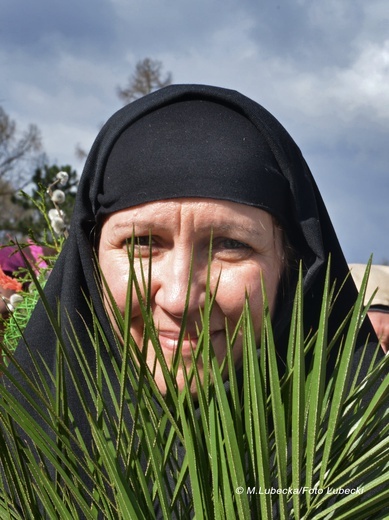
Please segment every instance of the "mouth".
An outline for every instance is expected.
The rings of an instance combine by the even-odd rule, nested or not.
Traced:
[[[165,331],[159,331],[159,339],[161,346],[163,350],[173,353],[177,350],[179,338],[179,332]],[[182,341],[181,349],[181,353],[184,357],[188,355],[197,348],[199,338],[197,333],[193,334],[186,332],[184,337]],[[218,330],[210,333],[210,336],[212,344],[224,331]]]

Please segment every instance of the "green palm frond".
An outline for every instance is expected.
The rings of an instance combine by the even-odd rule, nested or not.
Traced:
[[[388,358],[372,364],[368,374],[352,373],[352,362],[357,336],[364,316],[363,295],[367,282],[367,271],[361,293],[335,337],[343,342],[333,373],[326,374],[326,358],[335,341],[328,334],[328,320],[335,295],[327,277],[318,331],[306,339],[303,334],[303,314],[302,275],[298,283],[291,323],[285,371],[281,373],[277,363],[277,349],[265,292],[261,344],[259,350],[254,337],[252,315],[247,301],[238,328],[232,332],[226,328],[227,346],[226,360],[220,368],[212,347],[208,324],[214,300],[208,285],[197,349],[192,352],[192,366],[184,370],[185,388],[178,392],[175,375],[182,362],[179,349],[171,371],[166,365],[149,304],[149,279],[136,277],[129,248],[131,270],[125,315],[121,315],[106,286],[112,314],[120,333],[114,341],[119,357],[102,355],[113,350],[112,339],[100,322],[91,301],[89,305],[93,320],[87,331],[97,361],[95,368],[89,365],[76,329],[63,333],[56,308],[47,311],[57,338],[57,360],[55,374],[30,352],[38,377],[31,378],[23,366],[18,367],[19,377],[5,367],[4,374],[21,393],[22,399],[5,384],[0,384],[0,518],[19,519],[87,518],[128,519],[172,518],[237,519],[368,519],[387,518],[389,497]],[[130,333],[132,300],[136,297],[140,303],[145,329],[143,350],[138,348]],[[167,395],[161,395],[146,361],[146,348],[154,348],[166,381]],[[232,362],[234,343],[240,334],[243,338],[243,364],[239,377]],[[73,410],[68,398],[70,380],[80,407]],[[79,429],[78,419],[81,412],[88,419],[87,431]],[[201,357],[206,379],[201,380],[196,363]],[[366,396],[374,387],[373,397],[366,403]],[[365,346],[364,355],[371,357],[369,346]],[[229,384],[224,383],[223,375],[227,370]],[[185,315],[180,340],[184,339]],[[4,344],[8,356],[13,354]]]

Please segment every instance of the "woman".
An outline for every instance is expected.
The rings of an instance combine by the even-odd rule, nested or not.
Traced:
[[[225,211],[232,222],[241,211],[244,230],[234,236],[230,230],[214,239],[231,240],[230,254],[243,257],[244,245],[271,248],[262,255],[267,261],[256,258],[256,272],[247,276],[258,279],[258,272],[264,271],[270,288],[276,335],[280,338],[287,332],[297,264],[302,259],[304,271],[305,322],[307,331],[316,326],[321,302],[321,292],[328,255],[332,256],[332,279],[342,284],[347,275],[348,269],[331,223],[315,183],[299,149],[286,131],[271,114],[251,100],[235,92],[206,86],[185,86],[176,85],[161,90],[121,109],[109,120],[99,134],[88,158],[79,188],[71,235],[51,277],[46,293],[52,304],[59,297],[65,323],[68,315],[74,325],[89,314],[82,290],[92,297],[103,323],[106,319],[94,273],[93,248],[97,248],[103,271],[110,283],[125,286],[128,269],[124,258],[111,259],[109,247],[112,222],[126,223],[114,237],[120,240],[131,239],[134,224],[142,209],[149,213],[141,231],[143,252],[148,246],[148,233],[157,225],[166,228],[166,221],[172,222],[167,232],[174,234],[181,224],[175,213],[181,210],[192,225],[183,231],[182,244],[174,243],[173,250],[184,249],[186,266],[176,267],[177,257],[169,257],[163,267],[162,277],[172,274],[171,296],[185,293],[188,281],[187,265],[192,245],[197,247],[196,214],[203,216],[200,225],[207,228],[201,239],[209,248],[211,227],[223,221]],[[353,282],[349,278],[332,312],[332,322],[335,329],[352,305],[356,294]],[[196,282],[198,276],[204,278],[204,258],[201,258],[203,274],[195,272],[191,292],[195,316],[189,316],[188,334],[193,336],[202,300]],[[45,317],[37,314],[31,321],[27,337],[32,344],[40,342]],[[178,331],[182,311],[180,307],[164,313],[169,317],[169,334]],[[219,291],[232,284],[230,278],[223,284],[224,276],[228,276],[221,259],[212,273],[214,282],[221,272]],[[246,280],[240,280],[237,308],[233,310],[232,325],[241,310]],[[46,341],[38,347],[45,360],[51,358],[52,342]],[[261,234],[252,245],[247,235],[254,227]],[[254,308],[259,306],[260,290],[256,286],[252,292]],[[279,355],[282,360],[283,340],[279,339]],[[160,263],[153,260],[155,275]],[[259,243],[264,230],[266,235],[264,244]],[[214,209],[221,212],[213,221]],[[135,330],[135,335],[141,334],[141,325]],[[83,335],[81,324],[75,328]],[[160,245],[152,239],[153,248]],[[286,274],[291,283],[285,285]],[[219,309],[224,316],[223,303]]]
[[[89,364],[95,367],[96,361],[86,326],[93,330],[92,319],[86,295],[91,298],[104,331],[108,337],[118,328],[107,292],[111,292],[120,312],[124,313],[129,273],[129,250],[133,238],[135,275],[147,278],[150,259],[152,272],[147,294],[166,363],[171,369],[184,315],[187,324],[180,350],[187,369],[192,362],[191,350],[196,348],[207,287],[209,248],[212,242],[209,281],[211,294],[217,293],[210,323],[211,340],[218,361],[222,362],[226,354],[226,334],[232,332],[238,323],[247,293],[253,318],[255,339],[260,343],[262,310],[261,277],[267,289],[281,370],[284,363],[290,317],[299,261],[303,265],[305,311],[304,324],[306,333],[317,328],[327,259],[331,253],[331,279],[340,287],[348,273],[347,265],[319,192],[298,147],[275,118],[255,102],[236,92],[214,87],[193,85],[175,85],[157,91],[119,110],[105,125],[99,134],[88,157],[78,191],[69,237],[51,275],[45,291],[52,308],[60,301],[62,330],[75,330]],[[55,369],[55,336],[47,322],[46,311],[39,304],[26,331],[26,343],[48,366]],[[357,290],[349,277],[332,309],[329,335],[336,330],[354,302]],[[142,347],[144,324],[138,297],[134,295],[130,330],[137,346]],[[165,381],[150,341],[147,350],[147,363],[161,392],[166,392]],[[68,405],[73,412],[79,409],[79,394],[74,390],[70,374],[65,373]],[[239,334],[232,354],[238,373],[242,362],[242,341]],[[21,345],[16,353],[19,363],[30,370],[29,352]],[[95,270],[96,253],[106,282],[104,297]],[[359,347],[370,337],[376,341],[369,325],[364,324]],[[107,359],[117,351],[113,340],[111,353],[101,348],[102,360]],[[178,388],[184,386],[183,367],[177,373]],[[86,418],[77,415],[78,428],[86,430]],[[329,360],[327,371],[331,373],[333,360]],[[186,302],[188,286],[191,294]]]

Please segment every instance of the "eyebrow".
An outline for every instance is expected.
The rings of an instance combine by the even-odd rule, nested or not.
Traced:
[[[233,234],[235,232],[242,232],[251,236],[253,235],[258,237],[262,236],[263,232],[261,233],[260,229],[255,228],[251,226],[252,227],[250,227],[235,223],[231,224],[226,223],[224,224],[219,225],[212,227],[213,231],[221,232],[225,232]]]
[[[255,227],[242,225],[243,224],[233,223],[227,223],[213,224],[210,228],[213,233],[228,233],[233,234],[236,232],[244,233],[250,236],[254,236],[261,237],[266,230],[266,228],[262,225],[262,230]],[[143,227],[153,231],[153,232],[159,228],[166,229],[166,227],[157,222],[152,223],[147,220],[137,219],[136,221],[126,222],[119,222],[115,223],[112,229],[113,233],[117,230],[128,230],[130,227],[133,231],[137,227]],[[198,231],[206,230],[210,229],[208,227],[198,228]]]

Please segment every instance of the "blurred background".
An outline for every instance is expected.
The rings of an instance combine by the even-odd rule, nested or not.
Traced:
[[[375,263],[389,263],[389,227],[388,208],[389,186],[389,3],[384,0],[224,0],[108,0],[0,0],[0,229],[3,240],[15,233],[24,234],[32,221],[28,219],[29,206],[15,195],[20,188],[30,192],[65,166],[70,175],[69,192],[74,192],[87,153],[100,127],[108,117],[125,103],[167,83],[204,83],[235,89],[261,103],[282,122],[301,148],[322,193],[348,261],[363,263],[373,254]]]

